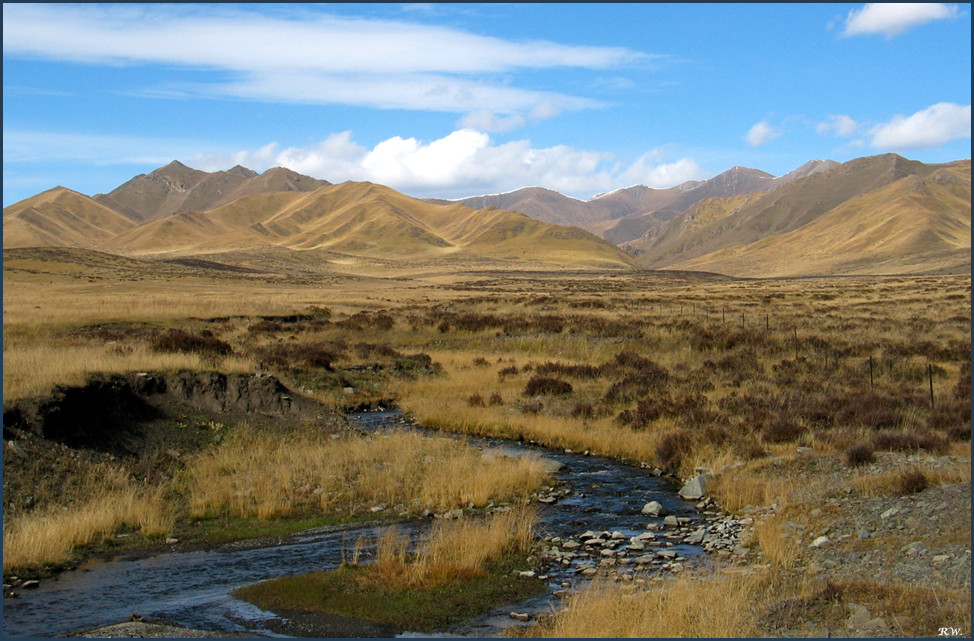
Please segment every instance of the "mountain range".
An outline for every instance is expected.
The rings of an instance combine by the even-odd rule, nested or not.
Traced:
[[[404,260],[516,261],[585,268],[701,270],[750,277],[858,274],[970,273],[970,160],[930,165],[889,153],[845,162],[814,160],[781,177],[739,166],[710,179],[658,190],[638,184],[583,201],[540,187],[454,201],[412,198],[381,185],[364,182],[329,183],[277,167],[260,174],[242,167],[211,173],[190,168],[175,161],[148,174],[138,175],[109,193],[90,197],[59,186],[3,209],[4,248],[43,246],[86,248],[132,256],[233,255],[267,249]]]
[[[213,174],[192,169],[175,161],[148,174],[138,176],[109,193],[90,197],[59,186],[3,209],[4,248],[44,246],[73,247],[139,257],[180,257],[219,254],[228,256],[271,250],[319,253],[323,260],[340,260],[342,256],[418,261],[459,259],[479,262],[516,261],[582,268],[634,269],[634,259],[624,250],[580,228],[549,224],[520,213],[489,207],[476,210],[461,204],[435,205],[405,195],[385,186],[364,182],[327,183],[276,167],[261,174],[239,167]]]

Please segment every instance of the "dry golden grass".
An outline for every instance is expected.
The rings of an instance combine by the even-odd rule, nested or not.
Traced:
[[[410,539],[393,527],[385,531],[377,542],[375,562],[377,572],[366,575],[374,580],[381,580],[385,587],[396,589],[401,588],[432,587],[460,579],[483,575],[487,572],[487,563],[512,553],[523,554],[529,551],[534,542],[533,528],[538,515],[531,509],[522,506],[508,511],[496,512],[482,519],[468,518],[452,521],[438,521],[425,535],[416,553],[410,553]]]
[[[670,580],[657,588],[633,591],[631,586],[613,584],[599,585],[581,592],[570,599],[566,608],[527,631],[527,636],[542,638],[741,638],[754,637],[758,632],[754,625],[757,604],[768,594],[768,579],[764,574],[751,575],[711,576],[704,579],[688,576]]]
[[[83,385],[90,375],[98,373],[125,373],[134,371],[219,370],[228,373],[246,373],[254,371],[255,366],[251,358],[235,356],[220,357],[216,360],[199,354],[177,353],[160,353],[141,345],[119,349],[114,345],[107,345],[103,342],[95,344],[57,344],[53,342],[45,344],[26,343],[21,339],[14,339],[9,346],[5,343],[3,358],[3,399],[10,400],[47,394],[54,385]]]
[[[947,466],[941,465],[935,466],[921,462],[912,464],[895,471],[886,471],[876,474],[865,475],[856,477],[851,484],[852,489],[858,494],[865,496],[895,496],[907,493],[902,486],[902,480],[905,474],[918,474],[924,478],[927,486],[961,483],[971,483],[971,469],[969,456],[966,460],[960,460],[952,465]]]
[[[338,439],[291,435],[282,438],[248,432],[233,435],[219,447],[195,456],[175,485],[185,495],[191,516],[227,515],[262,519],[315,512],[354,514],[368,511],[371,507],[384,506],[415,515],[427,509],[438,511],[522,499],[536,489],[546,478],[546,471],[537,459],[488,457],[459,441],[407,432],[382,433],[373,437],[349,437]]]
[[[361,264],[349,257],[341,270],[369,272],[363,279],[332,276],[272,283],[244,278],[115,280],[88,282],[74,274],[4,273],[4,399],[74,380],[97,368],[145,370],[170,367],[134,344],[128,356],[71,336],[78,327],[111,321],[185,327],[203,318],[231,317],[217,332],[242,356],[218,362],[218,368],[255,367],[247,355],[257,346],[314,341],[348,345],[328,380],[286,370],[275,374],[338,406],[345,398],[343,378],[365,371],[354,384],[365,390],[350,400],[392,398],[425,425],[446,430],[526,440],[656,465],[666,436],[682,429],[692,436],[670,470],[685,478],[699,465],[719,471],[709,489],[725,510],[779,504],[779,514],[758,524],[753,542],[772,566],[763,574],[670,580],[658,589],[630,594],[613,585],[579,595],[570,608],[535,632],[553,637],[751,636],[768,633],[756,625],[764,609],[788,598],[815,600],[820,589],[792,576],[803,549],[784,525],[791,520],[814,532],[829,524],[809,512],[850,485],[860,495],[888,495],[897,477],[844,471],[834,486],[813,462],[838,461],[849,446],[868,441],[880,429],[945,435],[966,423],[957,409],[970,351],[970,277],[921,277],[727,281],[673,274],[520,274],[516,272],[448,273],[431,265]],[[482,461],[476,453],[452,451],[438,439],[416,441],[399,434],[360,442],[257,439],[245,435],[193,460],[177,484],[194,515],[235,514],[268,517],[326,510],[350,514],[381,504],[410,513],[516,499],[543,479],[528,461]],[[651,384],[625,400],[606,401],[606,393],[624,374],[590,378],[564,376],[574,388],[566,397],[542,396],[538,408],[522,392],[540,363],[602,366],[626,351],[646,357],[668,372],[666,385]],[[356,344],[380,344],[404,352],[424,352],[443,366],[440,374],[398,375],[388,363],[374,370],[351,370],[379,359],[356,355]],[[710,413],[698,421],[682,410],[635,426],[619,418],[644,398],[699,396]],[[299,314],[314,306],[331,308],[333,324],[314,330],[291,330],[256,337],[246,329],[258,316]],[[928,594],[861,589],[868,606],[906,612],[910,601],[929,604]],[[467,313],[526,322],[469,329],[439,323]],[[954,468],[922,468],[930,483],[970,481],[969,462]],[[395,321],[389,329],[342,324],[360,311],[387,313]],[[765,429],[777,417],[789,418],[801,410],[807,415],[795,420],[797,436],[781,438]],[[928,366],[933,365],[936,406],[951,410],[945,426],[930,422]],[[970,443],[951,435],[946,451],[970,461]],[[430,553],[452,567],[467,567],[453,553]],[[49,366],[61,346],[72,349],[62,366]],[[531,323],[545,316],[558,318],[558,331]],[[841,416],[865,408],[874,414],[840,423]],[[468,532],[451,538],[488,540],[487,534]],[[814,457],[795,457],[798,446],[812,446]],[[592,415],[575,414],[582,404],[594,408]],[[388,541],[388,559],[399,544]]]
[[[131,528],[148,537],[162,536],[170,532],[174,522],[172,507],[164,500],[162,488],[143,490],[131,486],[118,490],[101,490],[86,503],[71,509],[54,508],[43,512],[21,515],[11,523],[4,522],[3,547],[3,572],[13,569],[62,563],[69,559],[75,547],[91,543],[101,536],[111,536],[121,528]]]

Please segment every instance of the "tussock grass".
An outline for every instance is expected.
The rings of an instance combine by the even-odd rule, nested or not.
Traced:
[[[267,518],[321,511],[354,515],[380,505],[414,515],[426,509],[437,511],[521,499],[538,487],[547,475],[537,459],[489,457],[454,439],[429,437],[402,431],[367,437],[332,439],[305,435],[269,436],[246,431],[230,437],[218,448],[199,454],[179,477],[175,486],[185,494],[190,514],[197,517],[222,515]]]
[[[525,559],[533,543],[532,529],[536,516],[531,509],[517,508],[507,512],[496,512],[484,518],[466,518],[459,521],[437,522],[413,550],[408,536],[394,527],[385,529],[376,542],[375,562],[359,565],[356,559],[331,572],[315,572],[267,581],[238,590],[234,595],[271,611],[306,611],[361,618],[394,626],[401,630],[432,632],[484,614],[505,603],[517,603],[544,592],[546,588],[542,582],[517,576],[516,570],[525,568]]]
[[[21,514],[11,523],[4,523],[3,544],[3,572],[15,569],[62,563],[69,560],[75,547],[95,542],[100,536],[110,536],[122,528],[130,528],[147,537],[164,536],[172,530],[174,515],[164,498],[162,488],[144,489],[129,486],[122,489],[101,491],[87,502],[73,509],[52,508],[40,513]]]
[[[511,555],[527,555],[534,542],[533,530],[537,517],[534,511],[524,506],[504,512],[496,512],[483,519],[468,518],[455,521],[438,521],[426,534],[415,553],[409,552],[410,540],[394,527],[387,529],[377,542],[374,571],[366,576],[377,585],[397,588],[427,588],[446,584],[457,580],[486,575],[489,562]]]
[[[971,478],[970,458],[949,466],[935,466],[925,465],[921,462],[907,468],[875,474],[859,476],[852,480],[851,486],[855,492],[864,496],[901,496],[911,494],[930,486],[970,482]],[[923,487],[918,487],[919,477],[923,478]]]
[[[546,638],[744,638],[757,636],[757,630],[754,625],[756,605],[766,594],[768,581],[763,575],[710,576],[704,580],[687,576],[674,579],[657,588],[634,592],[629,588],[615,584],[604,584],[582,591],[570,599],[566,608],[525,632],[525,637]]]
[[[255,368],[251,359],[238,356],[214,357],[196,353],[160,353],[145,345],[134,345],[121,349],[104,343],[75,345],[51,343],[26,345],[16,339],[13,345],[5,345],[3,356],[3,394],[5,401],[47,394],[54,385],[83,385],[90,375],[97,373],[120,373],[142,371],[209,370],[216,366],[222,371],[229,373],[253,372]]]
[[[785,531],[782,527],[786,520],[783,515],[779,514],[772,517],[762,520],[756,524],[753,533],[753,538],[763,554],[763,558],[777,568],[789,570],[795,565],[801,551],[799,545],[795,540],[792,534]]]

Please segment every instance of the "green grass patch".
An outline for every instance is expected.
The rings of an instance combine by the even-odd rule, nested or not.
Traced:
[[[485,574],[461,578],[433,587],[393,588],[382,577],[375,566],[346,565],[334,571],[318,572],[267,581],[236,590],[234,596],[271,612],[298,611],[324,613],[366,620],[391,626],[400,630],[427,633],[448,628],[487,613],[492,609],[507,603],[514,604],[543,593],[547,588],[542,581],[517,577],[516,569],[525,567],[512,559],[490,564]]]

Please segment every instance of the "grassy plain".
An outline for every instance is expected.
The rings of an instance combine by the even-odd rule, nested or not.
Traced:
[[[425,425],[448,431],[521,439],[643,463],[684,478],[701,466],[716,471],[713,495],[727,511],[778,503],[784,515],[760,525],[753,541],[769,559],[766,572],[734,580],[732,601],[712,597],[713,584],[683,579],[639,601],[644,622],[660,616],[673,623],[674,636],[709,636],[692,621],[726,620],[720,636],[750,636],[755,622],[737,616],[785,595],[813,600],[822,588],[787,573],[800,552],[781,535],[786,520],[807,517],[808,506],[835,489],[795,452],[809,447],[814,459],[842,460],[850,469],[887,451],[957,456],[955,467],[920,470],[928,483],[970,483],[970,276],[865,277],[756,280],[693,273],[596,271],[515,271],[488,264],[331,263],[327,269],[281,262],[277,270],[253,272],[108,259],[100,255],[38,255],[4,252],[4,403],[83,381],[91,372],[202,369],[273,372],[290,386],[339,410],[393,401]],[[499,467],[487,489],[453,486],[432,477],[415,496],[396,495],[397,480],[415,469],[397,468],[359,477],[363,494],[344,500],[323,479],[310,477],[317,444],[302,443],[284,457],[274,452],[279,443],[245,432],[197,455],[170,487],[189,514],[245,514],[232,505],[248,488],[230,489],[252,469],[273,470],[268,487],[308,488],[291,493],[295,514],[335,508],[352,514],[373,502],[419,506],[511,499],[510,475],[532,472]],[[598,601],[593,593],[582,596],[569,617],[542,632],[559,636],[589,636],[588,624],[622,637],[633,632],[619,620],[631,612],[613,595],[599,616],[583,614]],[[222,341],[231,349],[220,353],[161,347],[160,336],[171,330]],[[866,495],[897,491],[900,475],[860,475],[852,491]],[[5,511],[5,570],[8,531],[14,534],[45,506]],[[250,500],[251,517],[275,517],[283,501],[267,488],[268,504]],[[706,610],[674,615],[673,606],[690,601],[706,604]],[[458,453],[454,469],[470,469],[468,453]],[[243,463],[241,453],[259,449],[264,457]],[[846,586],[846,590],[879,594],[878,587]],[[415,446],[403,443],[389,451],[403,453]],[[156,489],[132,484],[148,497]]]

